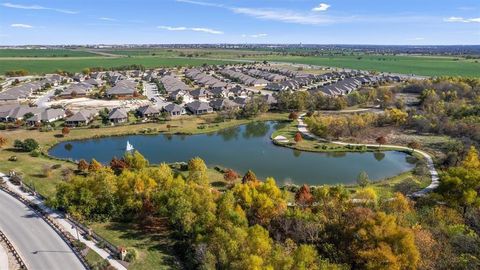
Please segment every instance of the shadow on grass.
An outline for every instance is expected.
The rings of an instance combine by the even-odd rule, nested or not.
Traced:
[[[168,228],[167,219],[158,219],[154,226],[144,227],[142,228],[140,225],[133,222],[110,222],[105,228],[108,230],[113,231],[117,234],[120,241],[125,240],[126,244],[118,243],[114,243],[117,244],[129,246],[139,249],[150,251],[159,251],[163,256],[161,257],[162,265],[176,269],[179,268],[179,254],[176,254],[175,250],[176,240],[173,238],[172,231]]]

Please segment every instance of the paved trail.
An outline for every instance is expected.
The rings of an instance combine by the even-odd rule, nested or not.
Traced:
[[[429,172],[431,176],[431,181],[430,185],[423,189],[419,191],[413,193],[409,196],[415,197],[419,197],[423,196],[437,188],[439,184],[439,178],[437,170],[435,168],[432,157],[427,153],[423,151],[419,150],[415,150],[413,151],[421,155],[425,158]],[[320,141],[327,142],[339,145],[365,146],[370,147],[378,147],[378,144],[362,144],[348,143],[337,141],[329,141],[316,135],[312,133],[308,130],[308,126],[304,123],[303,119],[306,114],[301,114],[298,120],[298,131],[304,135]],[[411,148],[403,146],[393,145],[383,145],[383,147],[394,148],[411,151]]]

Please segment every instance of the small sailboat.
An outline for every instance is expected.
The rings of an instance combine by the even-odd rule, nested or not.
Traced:
[[[130,152],[134,150],[134,148],[132,144],[131,145],[129,141],[127,141],[126,150],[126,152]]]

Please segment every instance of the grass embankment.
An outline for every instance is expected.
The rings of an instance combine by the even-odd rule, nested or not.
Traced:
[[[34,130],[19,129],[10,131],[2,131],[2,136],[6,138],[8,142],[0,151],[0,172],[8,173],[12,169],[23,176],[25,183],[32,185],[36,188],[39,193],[47,197],[54,194],[56,184],[62,181],[62,171],[67,168],[76,168],[76,165],[66,161],[52,159],[46,156],[34,157],[27,153],[19,152],[12,150],[15,139],[24,140],[31,137],[39,142],[41,151],[46,154],[48,149],[57,143],[62,141],[83,139],[108,136],[115,136],[137,134],[142,134],[143,131],[149,131],[148,134],[161,133],[175,134],[173,133],[193,134],[213,132],[230,127],[245,124],[252,121],[283,120],[287,119],[287,114],[267,113],[252,119],[232,120],[227,122],[213,123],[212,122],[216,115],[210,115],[198,117],[192,116],[188,116],[161,123],[149,123],[97,128],[99,129],[81,128],[71,129],[70,133],[64,137],[59,136],[62,132],[59,130],[48,132],[42,132]],[[51,167],[57,164],[61,167],[51,170],[49,177],[44,175],[43,170],[45,166]],[[211,168],[212,182],[218,182],[222,179],[217,172]],[[16,156],[18,161],[7,161],[12,156]],[[170,124],[170,129],[166,126]]]
[[[279,145],[304,151],[319,152],[346,152],[385,151],[400,151],[405,152],[405,150],[403,149],[391,147],[361,147],[342,145],[326,142],[321,142],[317,140],[303,136],[301,141],[295,143],[294,139],[295,135],[298,131],[298,122],[296,121],[285,121],[285,126],[272,134],[272,139],[278,136],[283,136],[289,140],[289,143],[276,143]],[[380,198],[391,198],[394,192],[410,193],[424,188],[430,184],[430,175],[420,176],[414,174],[413,171],[408,171],[393,177],[383,179],[372,183],[368,186],[375,190]],[[357,185],[347,185],[348,189],[353,192],[361,188]],[[414,152],[413,156],[419,160],[424,158],[420,155]]]

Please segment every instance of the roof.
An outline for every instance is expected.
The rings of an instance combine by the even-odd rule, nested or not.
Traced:
[[[62,109],[48,109],[38,114],[36,114],[32,117],[26,120],[29,121],[33,121],[37,122],[44,121],[49,121],[55,119],[63,118],[65,115],[65,111]]]
[[[123,108],[114,108],[109,114],[108,118],[111,119],[123,119],[128,118],[128,116],[127,111]]]
[[[97,111],[93,110],[81,110],[65,120],[65,121],[70,122],[86,122],[90,120],[93,116],[97,114]]]
[[[159,113],[159,109],[156,107],[151,105],[147,105],[138,108],[138,112],[139,112],[144,115],[153,114],[157,114]]]
[[[205,110],[209,110],[213,108],[206,102],[197,101],[193,101],[193,102],[187,104],[187,107],[192,111]]]
[[[174,111],[179,112],[177,111],[181,112],[183,109],[183,107],[179,105],[172,103],[167,105],[163,108],[168,112],[176,112]]]

